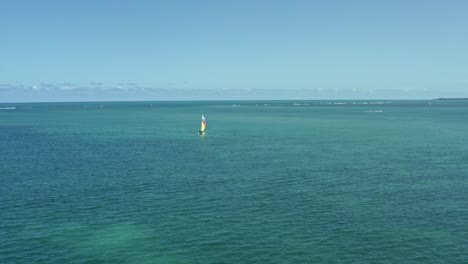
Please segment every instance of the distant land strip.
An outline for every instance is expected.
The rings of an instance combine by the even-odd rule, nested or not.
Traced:
[[[436,98],[438,99],[433,99],[436,100],[468,100],[468,98]]]

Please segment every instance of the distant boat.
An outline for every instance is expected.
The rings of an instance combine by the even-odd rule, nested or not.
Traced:
[[[205,135],[206,124],[206,120],[204,116],[203,115],[202,113],[201,126],[201,127],[199,131],[198,132],[199,135]]]

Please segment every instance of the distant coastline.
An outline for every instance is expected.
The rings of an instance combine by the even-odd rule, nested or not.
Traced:
[[[468,100],[468,98],[436,98],[438,99],[433,99],[436,100]]]

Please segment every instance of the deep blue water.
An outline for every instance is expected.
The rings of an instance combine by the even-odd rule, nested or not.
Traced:
[[[237,101],[185,102],[129,102],[0,104],[0,263],[256,263],[468,263],[468,101],[380,101]],[[208,124],[206,137],[197,136],[202,112]]]

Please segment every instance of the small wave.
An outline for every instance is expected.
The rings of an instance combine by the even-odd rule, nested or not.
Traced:
[[[340,102],[329,102],[325,104],[329,105],[345,105],[348,103]]]
[[[381,110],[368,110],[370,111],[366,111],[364,112],[373,113],[381,113],[385,111]]]
[[[0,107],[0,110],[14,110],[17,108],[15,107]]]
[[[390,104],[393,102],[371,102],[368,104]]]

